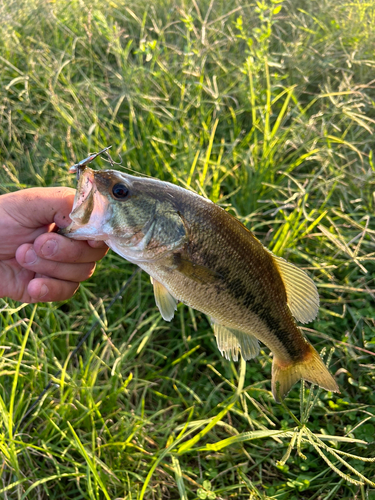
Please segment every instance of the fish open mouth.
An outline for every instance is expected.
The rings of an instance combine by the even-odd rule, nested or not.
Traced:
[[[108,202],[98,191],[95,181],[95,172],[91,169],[87,167],[79,170],[80,172],[77,189],[70,217],[72,221],[70,225],[64,229],[60,229],[59,233],[71,238],[76,239],[105,240],[108,235],[103,232],[103,226],[111,212]]]
[[[88,223],[94,207],[94,171],[91,169],[86,167],[81,173],[80,171],[79,180],[71,214],[70,213],[70,218],[77,224],[83,225]]]

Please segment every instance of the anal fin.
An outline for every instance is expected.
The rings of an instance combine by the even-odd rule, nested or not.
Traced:
[[[164,320],[171,321],[174,316],[174,311],[177,310],[177,301],[170,293],[166,288],[166,287],[156,280],[151,277],[151,281],[153,285],[154,291],[155,301],[158,308]]]
[[[252,335],[239,330],[226,327],[213,321],[213,327],[218,347],[222,355],[228,360],[233,359],[233,361],[238,361],[239,353],[240,351],[242,356],[246,361],[257,356],[259,352],[259,344],[257,339]]]

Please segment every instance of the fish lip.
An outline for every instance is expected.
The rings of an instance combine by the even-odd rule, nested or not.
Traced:
[[[58,234],[65,236],[69,236],[70,230],[71,229],[69,229],[72,224],[72,223],[67,226],[68,227],[62,228],[58,228],[57,233]]]
[[[94,171],[87,167],[81,170],[79,179],[71,213],[70,218],[74,221],[82,224],[87,223],[90,217],[93,208],[89,206],[93,194],[94,180]]]
[[[81,167],[80,170],[81,173],[79,179],[71,213],[69,215],[71,222],[67,227],[58,229],[59,234],[75,239],[94,239],[92,240],[99,239],[93,232],[88,231],[88,225],[94,209],[94,198],[97,192],[95,181],[94,171],[87,167]]]

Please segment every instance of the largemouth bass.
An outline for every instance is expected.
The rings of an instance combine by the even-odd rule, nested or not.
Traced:
[[[78,239],[104,240],[110,248],[130,262],[136,264],[150,275],[157,305],[163,318],[168,321],[172,320],[177,302],[180,301],[210,316],[219,351],[228,359],[238,360],[239,354],[247,361],[259,353],[258,339],[271,349],[273,354],[272,377],[272,392],[276,401],[286,396],[293,385],[302,378],[327,390],[338,392],[338,386],[315,349],[303,336],[295,321],[306,323],[314,319],[319,309],[319,297],[314,283],[303,271],[267,250],[247,228],[227,212],[209,200],[183,188],[156,179],[136,177],[113,170],[96,171],[85,166],[80,173],[78,187],[71,215],[72,222],[62,233],[71,238]]]

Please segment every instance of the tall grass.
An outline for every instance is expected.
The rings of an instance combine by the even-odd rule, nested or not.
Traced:
[[[228,362],[219,355],[207,318],[181,304],[172,323],[163,322],[156,308],[147,275],[137,273],[126,293],[104,314],[105,307],[134,269],[114,253],[104,258],[96,273],[71,300],[56,304],[23,305],[0,299],[0,418],[1,494],[4,499],[65,498],[74,499],[229,498],[290,499],[375,498],[374,291],[374,119],[374,3],[260,1],[138,2],[63,1],[54,3],[31,0],[4,3],[1,7],[0,134],[1,148],[0,193],[30,186],[75,185],[67,167],[92,152],[111,144],[114,159],[123,158],[119,169],[129,169],[192,188],[238,216],[269,248],[307,270],[317,283],[321,299],[320,317],[303,330],[318,349],[325,348],[342,394],[313,390],[300,384],[293,389],[283,406],[275,405],[270,390],[271,355],[267,349],[247,365]],[[100,324],[77,356],[70,356],[82,336],[101,313]],[[23,425],[18,424],[49,381],[54,384]],[[107,166],[99,158],[97,168]]]

